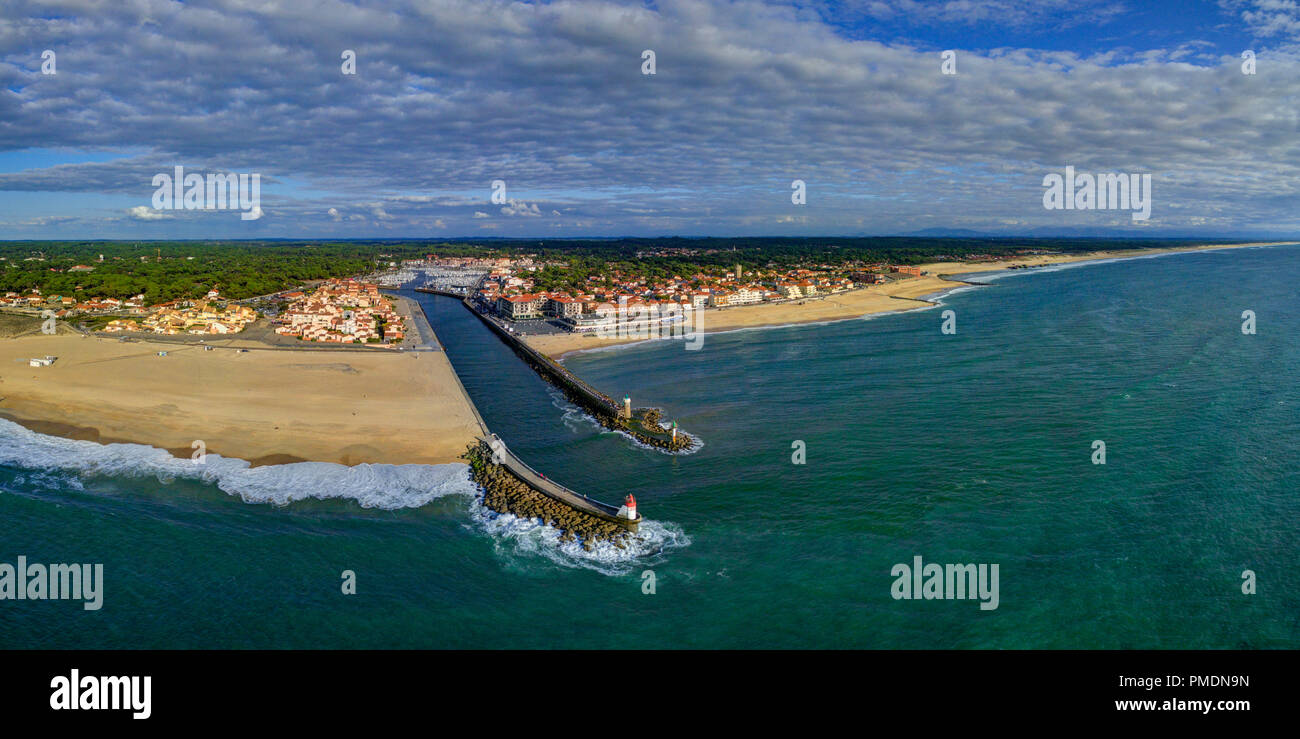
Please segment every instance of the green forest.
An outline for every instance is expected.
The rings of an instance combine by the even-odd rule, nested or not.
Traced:
[[[587,281],[617,268],[653,279],[725,270],[739,262],[749,268],[868,264],[872,263],[915,264],[942,258],[983,254],[1009,256],[1035,249],[1065,252],[1164,247],[1188,244],[1185,240],[1126,239],[854,238],[671,238],[658,239],[421,241],[201,241],[169,242],[77,241],[66,242],[26,241],[0,242],[0,292],[40,290],[47,295],[126,298],[143,292],[148,304],[200,296],[216,286],[226,298],[241,299],[271,293],[312,280],[363,274],[390,262],[426,256],[530,256],[564,266],[546,266],[535,275],[538,289],[580,289],[602,284]],[[94,267],[93,271],[66,271],[77,264]]]
[[[350,275],[372,270],[378,260],[376,247],[350,244],[291,244],[228,242],[12,242],[1,245],[0,291],[24,292],[36,287],[47,295],[126,298],[143,292],[149,305],[174,299],[199,297],[216,286],[226,298],[240,299],[274,292],[308,280]],[[67,272],[74,265],[92,266],[93,272]]]

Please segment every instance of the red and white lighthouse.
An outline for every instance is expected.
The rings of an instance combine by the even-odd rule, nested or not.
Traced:
[[[627,494],[624,505],[620,509],[618,515],[629,520],[636,520],[638,517],[634,495]]]

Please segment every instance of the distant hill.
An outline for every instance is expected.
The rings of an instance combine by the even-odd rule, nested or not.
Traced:
[[[1215,234],[1202,231],[1155,230],[1143,228],[1117,228],[1113,226],[1042,226],[1004,231],[983,231],[968,229],[937,227],[897,234],[896,236],[906,238],[961,238],[1006,239],[1026,238],[1041,239],[1190,239],[1246,241],[1251,240],[1281,240],[1294,239],[1294,235],[1263,232],[1249,233],[1236,232]]]
[[[996,238],[997,235],[969,229],[960,229],[936,227],[915,231],[899,235],[911,237],[966,238]]]

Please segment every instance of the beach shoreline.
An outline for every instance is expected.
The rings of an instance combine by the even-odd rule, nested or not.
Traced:
[[[704,309],[698,318],[703,334],[837,322],[936,307],[938,300],[954,291],[982,284],[951,278],[1007,270],[1012,265],[1026,265],[1025,273],[1033,273],[1037,267],[1150,257],[1168,254],[1298,244],[1294,241],[1212,244],[1154,249],[1102,250],[1080,254],[1031,256],[990,262],[937,262],[918,265],[928,275],[887,284],[789,302],[747,305],[718,309]],[[567,333],[563,334],[529,335],[522,337],[530,346],[558,361],[575,354],[661,340],[656,338],[608,338]]]
[[[309,461],[343,464],[459,464],[465,448],[482,434],[480,422],[443,352],[269,350],[244,352],[230,346],[205,350],[202,345],[142,340],[118,342],[71,334],[38,334],[0,340],[0,416],[38,433],[101,443],[136,443],[164,449],[178,457],[190,457],[198,450],[249,461],[253,466]],[[51,367],[29,367],[29,357],[57,356]]]
[[[483,424],[443,351],[396,351],[366,348],[271,346],[236,335],[215,343],[210,351],[202,343],[137,338],[130,341],[62,332],[52,335],[33,333],[0,340],[0,416],[38,433],[105,444],[132,443],[162,448],[177,457],[190,458],[200,441],[204,451],[249,461],[253,466],[315,461],[343,464],[460,464],[463,450],[484,433]],[[1261,242],[1033,257],[984,263],[944,262],[921,265],[930,274],[886,285],[789,303],[704,310],[704,333],[836,322],[933,307],[943,295],[978,284],[952,278],[1004,270],[1011,264],[1041,266],[1158,256],[1171,253],[1293,244],[1300,242]],[[575,353],[624,346],[655,339],[606,339],[570,334],[522,337],[530,346],[558,360]],[[58,356],[50,367],[28,367],[29,357]],[[423,311],[404,304],[409,319],[424,321]],[[426,347],[439,345],[429,327]]]
[[[155,445],[123,438],[113,438],[104,436],[98,428],[67,423],[19,417],[10,412],[0,410],[0,419],[10,421],[38,434],[81,441],[88,441],[103,445],[116,444],[143,444],[150,447]],[[273,453],[247,460],[250,467],[277,465],[313,461],[286,454]],[[191,459],[195,450],[191,447],[163,448],[174,457],[181,459]],[[220,454],[220,450],[208,450],[209,453]]]

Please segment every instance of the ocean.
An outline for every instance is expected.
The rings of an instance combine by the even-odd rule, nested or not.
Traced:
[[[463,465],[343,466],[313,463],[256,468],[210,455],[203,467],[136,444],[106,446],[45,437],[0,420],[0,562],[83,562],[104,564],[103,608],[86,612],[79,602],[0,600],[0,648],[1299,648],[1300,456],[1300,246],[1190,253],[974,276],[987,284],[945,295],[939,308],[824,324],[709,334],[698,352],[677,341],[574,354],[565,364],[606,393],[657,407],[704,444],[691,454],[669,455],[599,427],[536,375],[455,300],[415,293],[486,423],[532,466],[574,489],[612,503],[633,492],[648,523],[633,549],[559,547],[551,529],[483,510]],[[976,599],[896,599],[894,568],[920,557],[926,562],[998,565],[998,607],[984,610]],[[1243,334],[1243,311],[1254,311],[1257,333]],[[356,594],[342,593],[344,570],[355,574]],[[954,311],[956,333],[941,332],[946,310]]]

